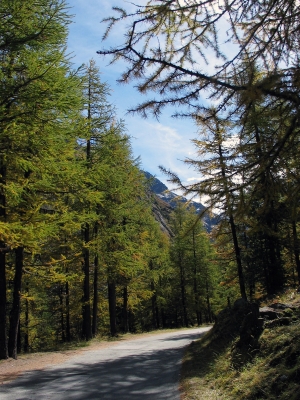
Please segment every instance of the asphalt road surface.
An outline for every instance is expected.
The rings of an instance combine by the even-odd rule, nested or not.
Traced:
[[[10,383],[0,387],[0,400],[6,400],[97,400],[157,400],[166,399],[179,400],[180,396],[178,386],[181,361],[185,347],[192,341],[200,337],[210,328],[197,328],[145,336],[139,339],[124,341],[103,349],[87,351],[70,359],[62,364],[50,367],[44,370],[27,372]]]

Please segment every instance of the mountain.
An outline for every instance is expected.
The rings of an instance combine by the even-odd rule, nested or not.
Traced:
[[[175,199],[181,201],[185,203],[189,201],[184,197],[178,197],[178,195],[173,192],[169,191],[168,187],[158,179],[148,172],[143,171],[146,178],[150,180],[150,190],[154,193],[156,197],[154,203],[154,210],[153,210],[157,220],[163,225],[163,220],[167,222],[169,213],[175,208],[176,204]],[[217,224],[219,219],[217,215],[208,215],[206,213],[202,219],[207,232],[211,232],[213,226]],[[190,201],[189,204],[194,207],[197,213],[201,213],[205,208],[203,204],[194,201]],[[165,223],[163,230],[167,229],[167,223]]]

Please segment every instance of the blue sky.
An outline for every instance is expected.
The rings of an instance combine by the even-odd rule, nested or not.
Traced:
[[[167,182],[167,177],[160,172],[158,166],[162,165],[178,174],[184,184],[198,179],[197,173],[182,162],[186,157],[195,158],[195,149],[190,140],[197,137],[196,127],[189,119],[171,119],[172,109],[166,109],[159,120],[151,118],[145,119],[127,114],[127,110],[144,100],[134,88],[134,83],[119,86],[116,82],[124,68],[121,62],[113,65],[109,65],[109,58],[105,58],[96,54],[98,50],[122,43],[122,34],[120,30],[114,31],[107,41],[102,42],[102,36],[106,25],[99,23],[102,19],[112,15],[112,6],[117,6],[135,9],[127,0],[69,0],[70,12],[73,16],[73,21],[69,29],[68,52],[72,53],[74,65],[77,67],[93,58],[99,67],[102,74],[102,81],[107,82],[112,91],[110,101],[116,106],[118,117],[124,120],[129,134],[132,138],[131,142],[133,151],[135,157],[141,156],[141,167],[152,174],[172,188],[171,184]],[[139,0],[138,4],[142,4],[146,0]]]

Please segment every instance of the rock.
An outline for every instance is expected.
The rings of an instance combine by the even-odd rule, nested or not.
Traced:
[[[292,321],[291,318],[287,317],[281,317],[283,318],[279,318],[280,324],[282,326],[286,326],[290,325]]]
[[[267,307],[277,310],[286,310],[284,309],[289,308],[289,305],[281,303],[274,303],[270,305]]]
[[[254,314],[256,313],[250,312],[244,318],[242,322],[242,324],[240,328],[240,335],[239,346],[248,346],[251,342],[256,330],[257,330],[258,325],[257,320],[258,320],[257,315]]]
[[[292,319],[287,317],[281,317],[283,318],[279,318],[269,321],[267,321],[265,325],[266,328],[273,328],[279,326],[287,326],[291,324],[292,323]]]
[[[289,307],[287,308],[283,311],[283,316],[288,317],[292,317],[294,314],[294,310]]]
[[[278,318],[278,313],[273,309],[275,308],[267,307],[261,307],[263,308],[259,308],[259,314],[262,318],[270,320],[273,320]]]
[[[244,304],[240,302],[239,304],[243,310],[247,310],[249,312],[242,318],[239,333],[240,337],[236,344],[237,347],[242,348],[246,348],[250,346],[255,349],[257,343],[257,339],[261,332],[263,327],[263,323],[259,317],[259,309],[258,305],[254,303],[250,303]]]
[[[237,299],[234,303],[233,308],[234,309],[246,309],[248,307],[249,303],[248,301],[242,298]]]
[[[263,330],[265,321],[263,318],[259,317],[257,321],[258,325],[258,327],[262,330]]]

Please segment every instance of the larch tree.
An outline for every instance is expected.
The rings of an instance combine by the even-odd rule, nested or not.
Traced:
[[[85,207],[90,208],[91,213],[90,220],[85,222],[82,227],[83,241],[84,239],[83,260],[84,283],[83,286],[83,311],[82,315],[83,321],[82,336],[87,340],[91,339],[96,333],[97,328],[97,295],[98,291],[97,286],[99,256],[97,250],[94,253],[94,273],[93,312],[91,310],[90,281],[90,271],[91,267],[90,252],[90,248],[92,241],[98,233],[98,226],[99,200],[97,203],[97,198],[101,192],[99,182],[101,178],[101,172],[100,172],[102,160],[100,155],[103,137],[112,124],[115,116],[112,106],[108,103],[107,98],[109,91],[108,86],[100,81],[100,72],[93,59],[84,67],[83,76],[84,98],[85,102],[84,113],[85,121],[83,131],[85,136],[81,145],[85,145],[86,181],[88,192]],[[93,321],[91,321],[91,316],[93,314]]]
[[[174,233],[174,237],[173,244],[171,248],[171,259],[175,267],[175,270],[179,270],[176,274],[178,280],[177,284],[179,289],[180,305],[180,309],[179,307],[182,322],[182,326],[188,327],[189,323],[188,316],[187,291],[187,272],[186,265],[187,251],[187,246],[185,233],[187,229],[187,212],[186,205],[185,205],[179,201],[178,202],[172,216],[171,225],[172,232]],[[177,309],[176,312],[177,315]]]
[[[38,220],[39,208],[44,200],[37,193],[43,191],[44,182],[41,173],[45,166],[43,157],[60,141],[62,145],[68,138],[63,139],[59,131],[59,126],[64,123],[67,113],[79,103],[78,80],[71,75],[69,63],[64,53],[69,19],[64,1],[45,1],[38,2],[2,1],[0,7],[1,21],[0,25],[1,89],[0,119],[1,163],[1,261],[0,265],[2,290],[1,291],[1,311],[0,358],[7,358],[6,334],[7,330],[5,310],[6,294],[5,278],[7,252],[15,252],[14,294],[10,316],[9,341],[9,355],[16,358],[17,352],[17,334],[19,325],[20,299],[24,252],[25,247],[32,248],[34,240],[32,235],[34,227]]]
[[[274,99],[284,99],[295,112],[290,128],[285,131],[288,137],[296,127],[299,116],[297,112],[299,105],[299,38],[297,34],[299,23],[298,4],[296,0],[282,0],[258,2],[254,0],[244,2],[240,0],[219,2],[218,0],[203,1],[193,0],[149,0],[146,5],[136,7],[136,11],[132,13],[118,7],[113,8],[118,15],[106,18],[107,29],[104,35],[105,40],[115,26],[119,27],[124,20],[128,22],[124,42],[110,49],[99,51],[99,54],[113,55],[113,63],[120,59],[130,64],[119,80],[125,83],[133,79],[139,81],[138,90],[142,93],[153,91],[160,95],[159,99],[148,100],[134,109],[144,115],[148,111],[158,115],[163,107],[169,104],[176,104],[190,108],[182,114],[207,117],[211,116],[211,110],[202,100],[203,95],[219,103],[218,111],[225,112],[226,106],[230,114],[240,110],[239,98],[263,98],[270,109]],[[254,63],[262,66],[263,72],[259,78],[254,81],[250,79],[245,80],[245,70]]]
[[[240,290],[242,297],[246,298],[246,290],[243,273],[241,246],[243,239],[239,234],[237,217],[244,204],[240,196],[242,192],[247,196],[256,185],[261,187],[264,179],[264,190],[272,192],[280,177],[275,171],[279,164],[285,169],[299,141],[300,98],[299,93],[300,80],[299,47],[299,5],[296,0],[254,1],[226,1],[221,3],[217,0],[206,1],[186,0],[149,0],[146,5],[136,7],[133,13],[117,7],[113,8],[118,15],[104,20],[108,24],[104,39],[108,37],[112,29],[124,22],[128,22],[124,42],[110,49],[99,51],[99,54],[112,56],[112,63],[122,59],[129,66],[120,77],[120,82],[136,81],[139,92],[143,94],[156,93],[157,97],[147,100],[131,109],[145,117],[150,113],[157,117],[167,105],[177,106],[176,117],[191,117],[205,125],[213,124],[215,120],[224,121],[231,125],[233,139],[230,145],[232,156],[231,163],[223,171],[223,182],[230,183],[222,199],[226,208],[225,218],[229,219],[238,268]],[[274,266],[266,269],[268,292],[278,291],[284,283],[280,247],[278,237],[283,220],[279,213],[284,209],[265,197],[262,201],[269,207],[260,209],[264,231],[261,236],[267,263]],[[271,128],[272,140],[262,138],[265,127],[261,117],[262,112],[269,116],[274,122]],[[297,230],[298,216],[294,214],[293,236],[295,245],[294,262],[299,265]],[[247,229],[246,218],[241,218],[239,227]],[[219,148],[219,161],[226,158],[223,149]],[[260,152],[259,147],[265,145],[264,151]],[[200,195],[203,188],[199,185]],[[252,142],[253,134],[256,142]]]
[[[193,207],[184,203],[179,200],[175,209],[172,215],[172,220],[171,224],[174,235],[171,246],[171,259],[173,266],[173,274],[172,285],[174,293],[173,298],[173,303],[176,304],[176,296],[180,298],[180,304],[177,303],[177,309],[175,309],[175,313],[177,321],[176,325],[187,326],[191,324],[202,324],[204,317],[207,322],[212,322],[213,314],[211,301],[216,278],[215,254],[207,234],[204,230],[201,219]]]
[[[139,267],[142,263],[140,259],[140,251],[138,250],[139,236],[138,228],[140,207],[143,203],[142,183],[142,174],[138,169],[136,161],[132,156],[131,149],[128,136],[124,134],[124,127],[122,123],[115,123],[103,138],[100,152],[102,161],[103,173],[102,189],[104,194],[104,200],[99,209],[100,221],[99,232],[101,236],[102,245],[103,261],[106,267],[108,291],[108,297],[111,335],[115,336],[117,332],[116,313],[117,305],[116,290],[118,285],[121,285],[125,290],[131,278],[135,273],[135,269]]]

